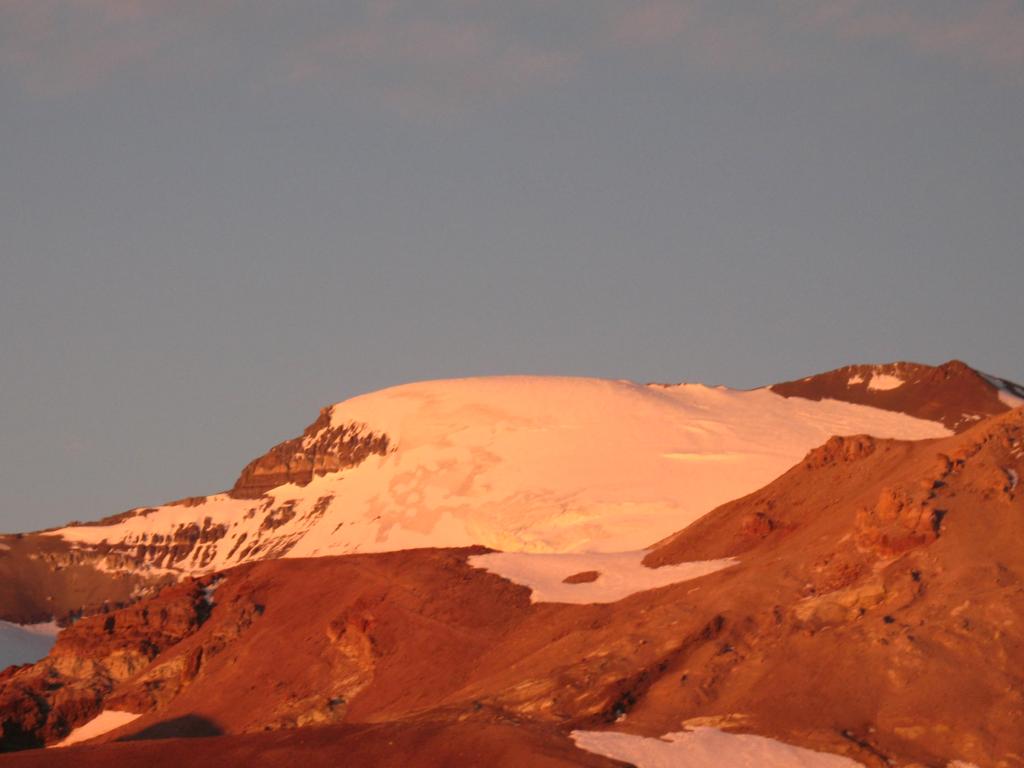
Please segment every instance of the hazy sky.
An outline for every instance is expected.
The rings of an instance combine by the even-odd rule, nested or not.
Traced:
[[[1024,381],[1024,3],[1019,0],[494,0],[297,0],[0,0],[0,530],[31,529],[229,487],[243,464],[313,420],[320,406],[366,391],[416,379],[513,372],[565,374],[755,386],[855,362],[912,359],[935,364],[956,356],[993,373]]]

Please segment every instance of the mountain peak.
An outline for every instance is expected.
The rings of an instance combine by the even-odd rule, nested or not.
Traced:
[[[960,360],[954,359],[937,366],[911,362],[851,365],[801,379],[771,385],[771,390],[785,397],[799,397],[814,400],[834,399],[903,413],[920,418],[936,421],[957,432],[965,430],[983,418],[1001,413],[1024,403],[1024,386],[980,372]]]

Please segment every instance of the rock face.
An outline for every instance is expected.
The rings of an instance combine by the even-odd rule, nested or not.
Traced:
[[[316,421],[307,427],[301,436],[280,443],[245,467],[229,493],[233,498],[248,499],[257,498],[272,489],[290,482],[303,487],[315,477],[360,465],[369,455],[384,455],[388,452],[389,440],[388,435],[371,432],[363,425],[353,423],[331,426],[331,408],[324,408]]]
[[[531,603],[530,590],[470,565],[468,559],[482,549],[426,549],[341,557],[264,561],[227,571],[210,596],[210,584],[164,595],[115,614],[108,640],[103,617],[91,618],[79,640],[62,640],[51,659],[14,673],[10,680],[63,679],[128,648],[129,663],[102,662],[111,686],[88,705],[142,713],[142,717],[99,741],[194,734],[198,724],[221,737],[203,741],[231,751],[241,744],[301,744],[286,734],[314,723],[332,729],[336,759],[349,743],[371,762],[419,765],[415,734],[442,727],[494,734],[509,724],[545,754],[562,754],[569,730],[607,728],[654,736],[688,725],[716,725],[850,757],[867,766],[944,765],[955,760],[1009,768],[1024,749],[1024,688],[1024,503],[1015,480],[1024,469],[1024,409],[1017,409],[949,438],[910,443],[859,436],[830,440],[765,488],[716,510],[653,548],[646,561],[653,566],[734,556],[739,564],[692,581],[644,591],[610,604]],[[165,599],[195,605],[198,595],[213,597],[208,618],[172,612],[157,633],[131,631]],[[61,760],[96,760],[157,753],[112,742],[62,753]],[[23,716],[9,747],[58,738],[50,723]],[[165,740],[158,748],[191,755],[188,743]],[[373,748],[360,739],[366,728],[382,728]],[[583,589],[599,582],[587,575],[569,582]],[[11,765],[46,765],[34,756]],[[140,650],[153,635],[156,653]],[[112,639],[123,629],[127,644]]]
[[[126,609],[84,618],[61,632],[51,653],[45,660],[36,664],[9,668],[0,674],[0,751],[40,746],[61,740],[73,729],[98,715],[114,688],[145,671],[146,688],[150,701],[157,701],[166,688],[151,669],[151,664],[163,649],[175,645],[196,630],[208,616],[210,607],[201,582],[191,581],[166,590],[157,597]],[[174,681],[176,692],[188,675],[184,669],[179,680]]]
[[[954,431],[964,431],[982,418],[1005,412],[1015,405],[1024,403],[1024,388],[1012,382],[982,374],[961,361],[953,360],[935,367],[916,363],[902,362],[877,365],[853,365],[802,379],[773,385],[771,390],[786,397],[798,397],[816,400],[827,398],[868,405],[941,422]]]

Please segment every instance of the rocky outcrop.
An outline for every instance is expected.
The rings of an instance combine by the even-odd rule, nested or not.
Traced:
[[[61,632],[49,656],[38,664],[8,669],[0,679],[0,752],[39,746],[57,741],[98,714],[104,707],[107,696],[119,685],[143,672],[160,653],[195,632],[209,616],[210,608],[203,581],[191,581],[165,590],[158,597],[125,609],[83,618]]]
[[[331,408],[321,409],[318,419],[306,428],[301,436],[280,443],[245,467],[230,492],[234,498],[257,498],[269,490],[287,483],[292,483],[302,486],[308,484],[314,477],[356,466],[372,455],[385,455],[390,443],[387,435],[370,431],[364,425],[351,423],[331,426]]]

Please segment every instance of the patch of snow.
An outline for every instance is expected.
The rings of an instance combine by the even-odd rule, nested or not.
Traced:
[[[11,549],[10,545],[6,544],[7,543],[0,542],[0,552],[4,551],[8,551]]]
[[[698,727],[693,730],[666,734],[661,739],[607,731],[573,731],[571,735],[577,746],[581,749],[635,765],[640,768],[862,768],[862,764],[843,756],[810,750],[761,736],[731,733],[708,727]]]
[[[847,385],[850,386],[858,385],[864,383],[864,377],[860,374],[855,374],[848,379]]]
[[[100,736],[128,724],[142,715],[138,714],[114,710],[105,710],[84,725],[75,728],[63,741],[51,746],[59,748],[68,746]]]
[[[27,625],[20,625],[0,620],[0,670],[12,665],[33,663],[47,656],[54,644],[60,628],[55,622]]]
[[[636,593],[694,579],[737,564],[737,560],[730,558],[650,568],[641,563],[647,550],[612,553],[571,553],[549,554],[498,552],[472,556],[468,561],[471,566],[481,568],[532,590],[531,603],[548,602],[586,604],[615,602]],[[595,581],[578,583],[564,583],[565,577],[586,571],[596,571],[599,575]]]
[[[866,386],[869,390],[882,391],[892,390],[900,387],[906,382],[902,379],[894,375],[874,373]]]
[[[248,560],[273,556],[306,557],[427,547],[482,545],[504,552],[565,552],[638,550],[682,528],[719,505],[763,487],[833,435],[868,433],[882,438],[921,439],[951,435],[943,425],[903,414],[846,402],[783,397],[767,389],[740,391],[694,384],[655,386],[597,379],[515,376],[438,381],[404,385],[354,398],[330,408],[331,425],[358,423],[389,438],[391,450],[344,471],[316,477],[306,485],[281,485],[259,499],[235,499],[220,493],[198,507],[168,506],[106,526],[73,526],[52,533],[90,546],[106,542],[132,548],[149,543],[154,534],[166,536],[185,525],[204,526],[206,517],[230,530],[223,539],[198,544],[185,560],[162,564],[158,572],[194,573],[224,569]],[[268,516],[287,507],[290,512],[277,528],[263,527]]]

